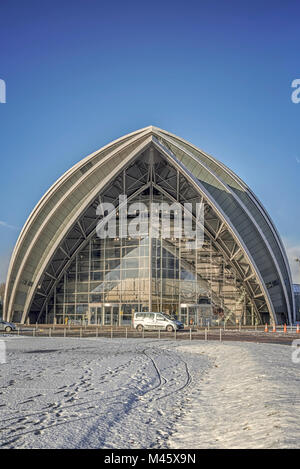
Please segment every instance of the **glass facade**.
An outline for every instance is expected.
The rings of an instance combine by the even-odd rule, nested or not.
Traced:
[[[119,237],[100,239],[95,232],[76,255],[65,270],[46,306],[46,323],[56,322],[60,324],[75,323],[97,324],[103,326],[128,326],[132,324],[133,313],[137,311],[161,311],[175,316],[186,325],[197,325],[201,326],[218,324],[255,323],[254,311],[243,285],[212,239],[205,235],[203,245],[199,248],[189,248],[191,239],[185,238],[183,231],[180,238],[174,228],[174,223],[171,216],[169,237],[164,235],[161,212],[158,217],[159,223],[154,234],[152,223],[152,202],[170,202],[160,193],[149,189],[137,197],[134,201],[143,203],[147,209],[138,236]]]

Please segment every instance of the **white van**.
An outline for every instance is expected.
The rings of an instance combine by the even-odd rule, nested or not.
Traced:
[[[141,332],[145,329],[150,330],[157,330],[155,329],[165,330],[171,332],[179,329],[179,325],[173,320],[169,317],[163,313],[159,312],[136,312],[134,315],[134,319],[133,323],[134,327],[137,331]]]

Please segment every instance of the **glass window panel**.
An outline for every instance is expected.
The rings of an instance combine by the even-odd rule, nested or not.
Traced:
[[[104,295],[102,294],[90,294],[90,303],[101,303],[103,300],[104,299]]]
[[[107,260],[105,264],[105,270],[111,270],[116,268],[120,266],[120,260],[118,259],[110,259],[112,260]]]
[[[68,290],[66,293],[66,302],[69,303],[75,303],[75,299],[76,297],[75,293],[70,293]]]
[[[88,302],[88,294],[77,294],[77,302]]]
[[[78,282],[87,282],[89,279],[89,273],[87,272],[83,273],[79,273],[78,276]]]
[[[79,282],[81,283],[77,283],[77,293],[88,292],[88,282]]]
[[[58,294],[57,293],[56,298],[57,303],[63,304],[64,300],[64,295],[62,294]]]
[[[91,254],[91,258],[96,260],[99,259],[100,259],[100,250],[92,250]]]
[[[122,262],[122,268],[125,269],[138,269],[139,263],[137,258],[134,258],[130,259],[124,259]]]
[[[105,273],[97,271],[99,272],[91,272],[91,281],[98,280],[103,280],[104,276],[104,274]]]
[[[72,314],[72,316],[75,312],[75,306],[73,305],[66,304],[65,311],[65,315],[67,316]]]
[[[79,262],[78,263],[78,272],[88,272],[89,270],[89,262],[87,261],[81,261]]]
[[[75,313],[78,315],[84,315],[88,313],[88,304],[77,304]]]
[[[106,274],[105,275],[105,279],[106,281],[115,280],[119,280],[120,278],[120,270],[118,269],[116,269]]]

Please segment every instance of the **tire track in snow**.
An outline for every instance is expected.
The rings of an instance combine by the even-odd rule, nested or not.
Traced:
[[[88,340],[83,339],[75,349],[79,352],[82,343],[82,355],[67,348],[64,355],[62,349],[55,359],[46,360],[47,354],[42,354],[42,361],[36,360],[36,354],[28,354],[25,363],[21,360],[17,368],[9,377],[14,379],[11,388],[20,398],[15,408],[18,413],[15,417],[10,417],[7,410],[2,413],[2,447],[17,447],[21,448],[40,447],[48,447],[46,442],[56,446],[49,447],[114,447],[121,447],[120,436],[125,439],[122,444],[127,448],[131,441],[133,447],[137,447],[138,441],[142,445],[159,447],[162,441],[172,430],[172,424],[182,411],[185,391],[190,385],[192,378],[188,363],[170,342],[147,340],[142,342],[118,340],[112,341],[98,339],[91,348],[87,346]],[[34,377],[32,384],[36,390],[41,382],[46,387],[46,377],[51,387],[49,395],[38,397],[36,392],[34,402],[20,405],[29,397],[34,397],[29,388],[22,390],[19,384],[20,371],[25,371],[28,379]],[[58,346],[62,339],[53,339],[53,346]],[[74,434],[74,428],[82,428],[79,434]],[[9,392],[6,397],[7,403],[11,402]],[[39,345],[46,343],[41,339],[37,339]],[[43,363],[49,367],[43,372]],[[35,410],[40,404],[45,404],[42,408]],[[64,430],[58,431],[63,424]]]

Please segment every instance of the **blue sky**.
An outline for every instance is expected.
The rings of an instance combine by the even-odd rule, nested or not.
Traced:
[[[0,78],[6,81],[8,102],[0,105],[1,204],[0,209],[0,281],[4,281],[10,255],[19,232],[31,210],[50,185],[68,168],[86,155],[121,135],[151,124],[173,132],[193,143],[222,161],[243,178],[259,197],[275,222],[292,258],[300,254],[300,143],[299,139],[300,105],[291,102],[291,82],[300,76],[299,48],[300,38],[299,18],[300,6],[298,1],[169,1],[151,2],[82,0],[38,1],[2,0],[0,8]],[[293,268],[295,278],[300,284],[300,273]]]

